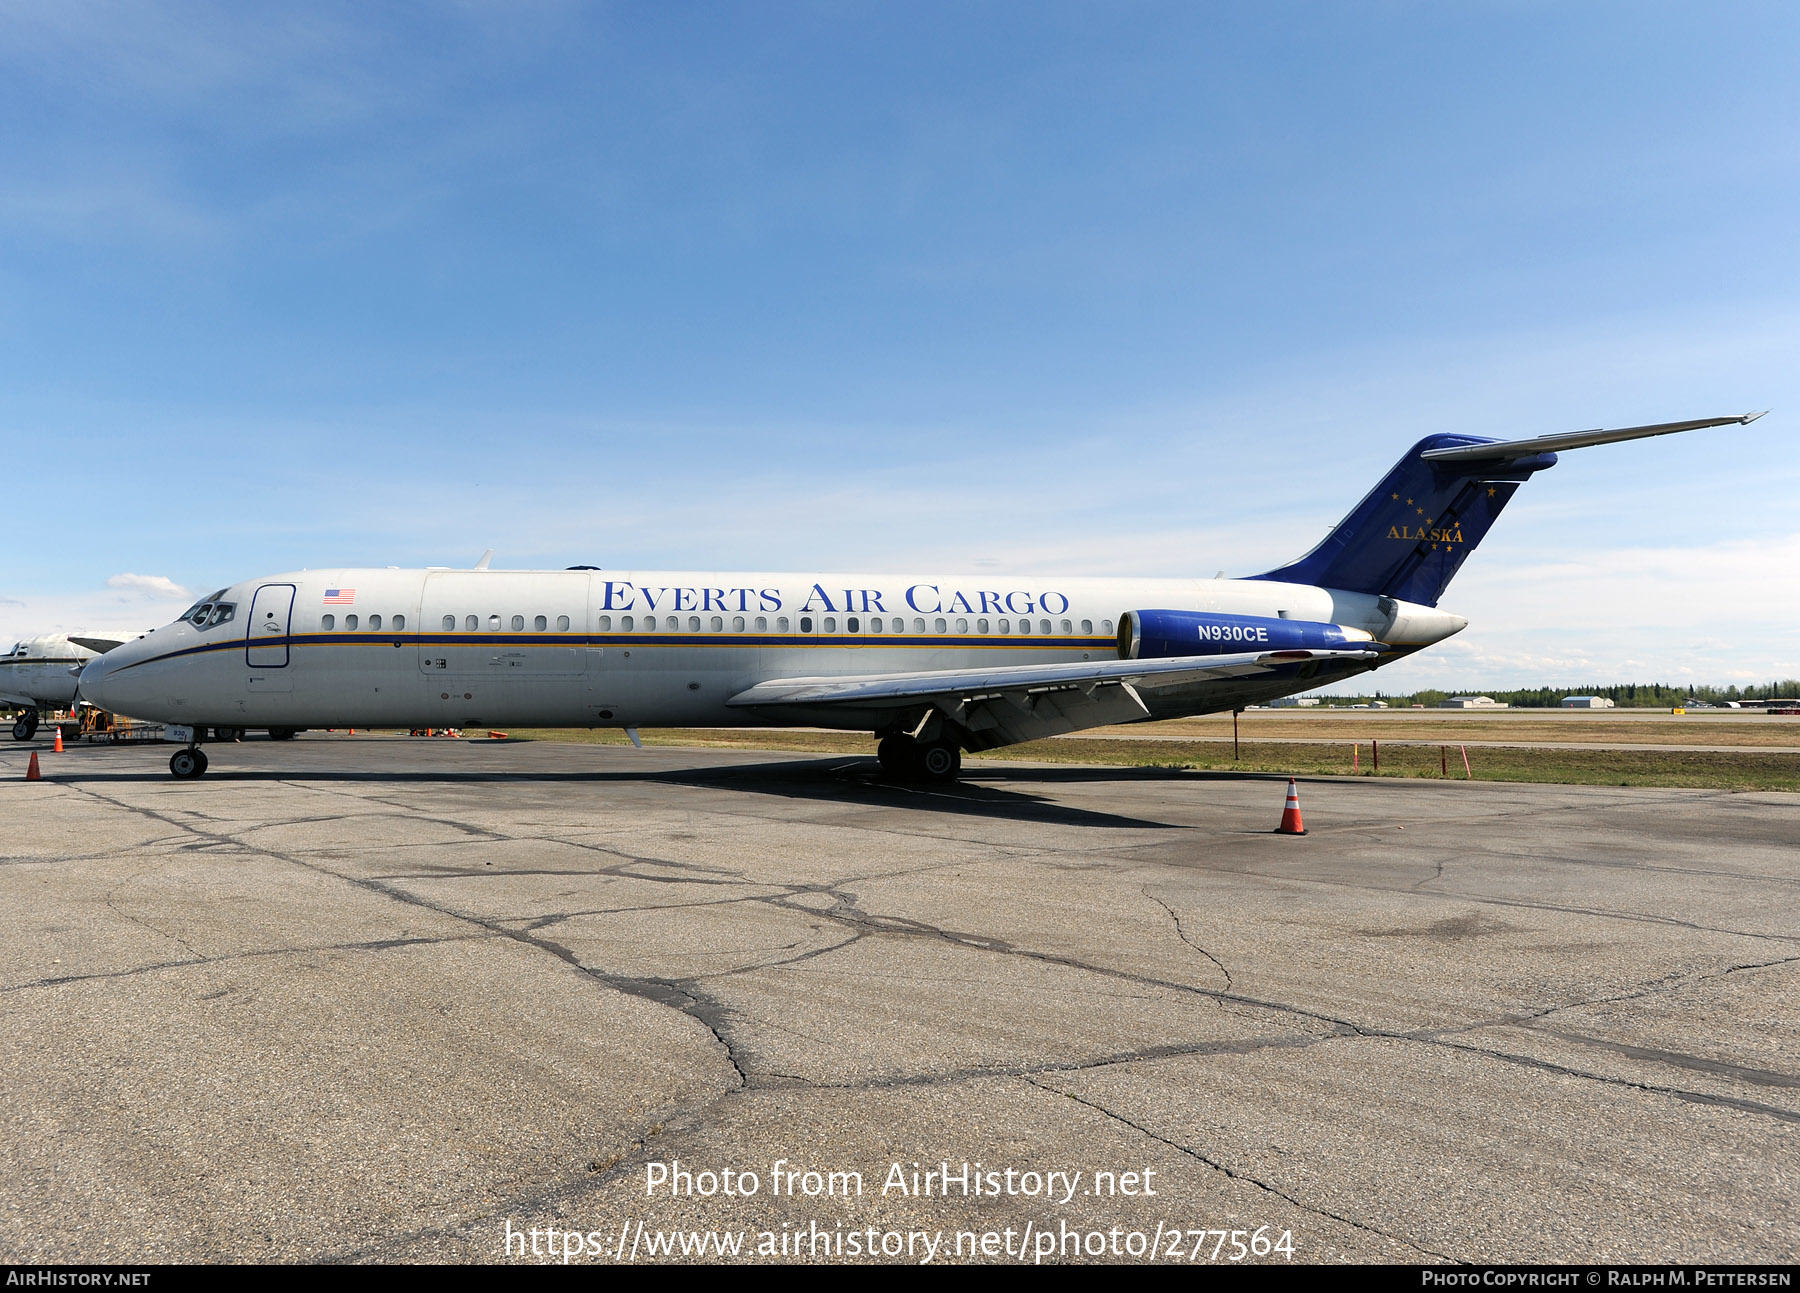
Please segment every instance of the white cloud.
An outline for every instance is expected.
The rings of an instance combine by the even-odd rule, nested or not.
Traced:
[[[191,591],[177,584],[166,576],[129,573],[121,573],[109,577],[106,583],[108,587],[137,593],[149,600],[189,601],[193,595]]]

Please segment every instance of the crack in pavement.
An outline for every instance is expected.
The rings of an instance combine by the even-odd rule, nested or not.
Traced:
[[[249,843],[221,832],[211,833],[186,826],[194,835],[210,835],[243,849],[332,878],[398,902],[430,911],[447,919],[463,922],[553,955],[593,981],[625,993],[671,1007],[690,1017],[712,1034],[743,1085],[747,1079],[734,1047],[721,1033],[718,1024],[724,1014],[723,1006],[675,982],[611,975],[583,964],[570,949],[522,930],[511,929],[487,919],[444,907],[391,885],[343,873],[264,845]],[[84,787],[74,787],[80,793],[133,814],[183,826],[153,809],[135,806]]]
[[[1150,892],[1147,885],[1140,891],[1164,909],[1172,919],[1178,937],[1186,944],[1203,955],[1217,967],[1225,978],[1225,990],[1229,991],[1233,985],[1232,977],[1227,967],[1212,953],[1189,938],[1183,928],[1180,916],[1171,905]]]
[[[1623,1088],[1661,1095],[1695,1104],[1724,1107],[1765,1116],[1792,1123],[1800,1123],[1800,1112],[1751,1101],[1627,1079],[1583,1070],[1541,1059],[1474,1045],[1442,1040],[1398,1038],[1403,1041],[1421,1041],[1426,1044],[1478,1055],[1525,1067]]]
[[[1637,912],[1618,911],[1449,891],[1433,890],[1421,896],[1417,885],[1408,887],[1366,884],[1291,874],[1273,875],[1252,869],[1228,874],[1249,875],[1268,883],[1347,890],[1354,892],[1420,896],[1589,917],[1605,920],[1670,925],[1699,932],[1776,942],[1800,942],[1800,935],[1775,934],[1702,925],[1677,918]],[[1134,859],[1136,865],[1185,870],[1189,867],[1151,857]],[[1124,853],[1159,847],[1159,842],[1122,848],[1119,852]]]
[[[0,995],[98,980],[131,978],[167,970],[226,963],[240,960],[333,952],[384,951],[407,946],[443,944],[483,940],[501,936],[496,934],[482,933],[428,937],[406,937],[358,942],[273,948],[208,955],[196,953],[192,958],[154,963],[112,971],[99,971],[46,978],[0,987]]]
[[[1329,1218],[1440,1261],[1464,1264],[1459,1259],[1396,1236],[1375,1226],[1320,1206],[1306,1203],[1293,1195],[1254,1176],[1236,1170],[1188,1146],[1163,1136],[1136,1122],[1090,1099],[1026,1078],[1028,1083],[1050,1094],[1074,1101],[1128,1127],[1146,1137],[1188,1156],[1231,1179],[1250,1185],[1313,1215]]]

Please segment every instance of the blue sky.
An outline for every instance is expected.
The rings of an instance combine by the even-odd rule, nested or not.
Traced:
[[[1515,436],[1776,408],[1752,427],[1574,453],[1525,489],[1444,600],[1475,624],[1390,686],[1680,679],[1727,682],[1800,674],[1800,382],[1800,89],[1791,75],[1800,15],[1791,5],[1333,4],[111,4],[0,4],[0,421],[16,506],[0,574],[0,637],[62,627],[138,627],[170,618],[179,592],[297,566],[467,563],[493,545],[498,565],[926,569],[1183,575],[1264,570],[1309,548],[1416,436],[1439,430]]]

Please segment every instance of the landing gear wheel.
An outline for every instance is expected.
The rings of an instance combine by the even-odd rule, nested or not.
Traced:
[[[298,729],[284,728],[271,728],[268,733],[271,740],[281,741],[293,739],[297,733]]]
[[[207,756],[198,748],[186,748],[177,751],[172,755],[169,764],[171,773],[177,778],[186,779],[197,778],[206,771],[208,764]]]
[[[13,735],[15,740],[23,741],[31,739],[36,733],[39,723],[39,717],[36,710],[27,710],[18,717],[13,727]]]
[[[952,742],[938,742],[920,747],[917,766],[920,774],[925,780],[933,782],[951,782],[956,780],[960,772],[961,756],[960,746]]]
[[[916,766],[918,758],[918,746],[910,736],[896,734],[885,737],[878,743],[877,756],[884,773],[896,777],[909,775]]]
[[[246,734],[247,729],[234,727],[214,728],[215,739],[222,741],[236,742],[241,741]]]

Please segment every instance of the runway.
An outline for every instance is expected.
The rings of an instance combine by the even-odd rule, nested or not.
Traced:
[[[847,1233],[968,1236],[983,1259],[1035,1260],[1043,1237],[1100,1234],[1164,1237],[1265,1228],[1306,1261],[1795,1261],[1800,1248],[1800,1043],[1790,1005],[1800,984],[1800,795],[1391,780],[1303,779],[1306,837],[1274,837],[1286,780],[1160,770],[976,763],[958,787],[891,786],[859,757],[311,735],[212,747],[208,776],[176,783],[164,747],[95,747],[42,756],[47,782],[23,782],[25,747],[0,748],[0,916],[12,932],[0,951],[0,1253],[6,1261],[508,1260],[508,1234],[578,1233],[582,1260],[649,1260],[645,1237],[693,1232],[760,1243]],[[892,1175],[967,1164],[1014,1175],[1010,1193],[883,1191]],[[652,1163],[756,1176],[755,1194],[647,1195]],[[860,1178],[861,1194],[807,1194],[808,1170],[823,1184]],[[1066,1200],[1022,1187],[1053,1172],[1074,1183]]]

